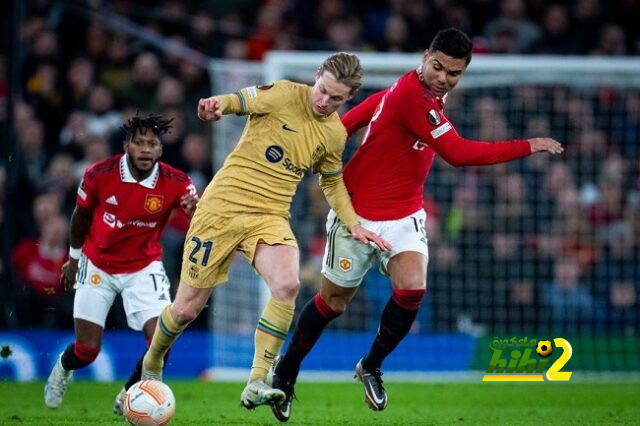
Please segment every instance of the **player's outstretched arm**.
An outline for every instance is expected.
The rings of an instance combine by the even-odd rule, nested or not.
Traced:
[[[231,114],[237,114],[244,113],[240,99],[239,94],[227,94],[223,95],[217,95],[212,97],[200,99],[198,103],[198,109],[197,114],[200,119],[204,121],[219,121],[222,115]]]
[[[88,233],[91,225],[93,211],[77,205],[76,206],[72,215],[70,225],[70,246],[74,248],[81,248]],[[61,282],[64,289],[68,291],[72,289],[75,283],[76,274],[78,270],[78,259],[74,259],[70,257],[68,261],[62,266]]]
[[[551,138],[533,138],[528,140],[531,148],[531,153],[542,152],[548,152],[552,154],[562,154],[564,150],[561,144],[557,141]]]

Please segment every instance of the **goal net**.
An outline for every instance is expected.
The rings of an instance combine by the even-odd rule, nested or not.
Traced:
[[[440,159],[435,161],[424,189],[430,254],[426,297],[411,332],[384,364],[385,371],[409,372],[412,378],[426,372],[485,370],[491,358],[491,342],[512,338],[547,339],[562,337],[572,344],[574,355],[568,366],[575,371],[637,371],[640,364],[640,279],[638,260],[640,221],[640,67],[639,59],[520,56],[476,56],[459,85],[450,95],[444,112],[462,136],[487,141],[550,135],[564,144],[565,154],[558,158],[540,154],[507,164],[485,167],[453,168]],[[246,370],[252,362],[254,328],[267,294],[264,285],[241,257],[233,266],[229,282],[214,291],[212,315],[214,377]],[[373,268],[345,314],[332,323],[303,364],[303,373],[351,370],[371,344],[382,311],[391,293],[389,281]],[[262,64],[215,61],[209,66],[214,93],[234,92],[239,88],[285,78],[311,84],[314,72],[328,54],[320,52],[271,52]],[[292,226],[300,242],[302,287],[297,310],[317,292],[324,241],[324,223],[328,208],[319,190],[316,176],[306,175],[299,188],[292,207]],[[359,53],[365,72],[365,83],[354,103],[392,84],[399,76],[420,65],[420,55]],[[215,165],[219,167],[239,136],[246,118],[226,117],[214,126]],[[347,142],[345,163],[360,143],[361,135]]]

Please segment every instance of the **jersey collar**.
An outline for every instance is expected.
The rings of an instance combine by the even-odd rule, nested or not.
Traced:
[[[157,161],[153,168],[151,173],[148,177],[141,181],[137,181],[133,176],[131,172],[127,161],[128,155],[124,154],[120,159],[119,169],[121,181],[127,183],[136,183],[142,186],[150,189],[154,189],[157,183],[159,176],[159,165]]]

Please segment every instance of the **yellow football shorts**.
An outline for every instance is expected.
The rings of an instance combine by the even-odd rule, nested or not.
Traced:
[[[240,214],[230,217],[224,216],[202,209],[198,207],[193,217],[185,241],[183,253],[181,275],[180,282],[198,288],[211,288],[228,280],[228,269],[232,262],[236,249],[242,252],[252,266],[255,252],[258,243],[265,243],[271,245],[282,244],[298,248],[297,242],[287,219],[279,216],[264,214]]]

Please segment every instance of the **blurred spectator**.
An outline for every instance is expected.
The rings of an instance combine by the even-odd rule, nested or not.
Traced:
[[[156,101],[158,108],[173,107],[183,107],[185,99],[184,86],[181,81],[173,77],[165,76],[160,80],[156,96]]]
[[[204,10],[199,10],[191,16],[191,30],[188,37],[189,46],[205,54],[215,56],[213,55],[219,54],[226,39],[215,34],[216,27],[216,23],[210,14]]]
[[[88,59],[80,57],[73,60],[69,66],[67,73],[67,88],[64,92],[65,100],[65,110],[70,111],[86,108],[87,101],[91,87],[94,81],[94,74],[95,70],[94,63]]]
[[[79,182],[73,174],[74,160],[71,156],[64,154],[57,154],[52,158],[47,171],[48,179],[46,185],[51,188],[59,192],[61,201],[61,208],[65,215],[69,218],[75,205],[76,192]]]
[[[527,189],[523,176],[518,173],[511,173],[499,178],[496,184],[496,196],[494,210],[497,230],[504,230],[508,232],[523,234],[533,230],[533,224],[531,220],[531,208],[528,202]]]
[[[566,6],[562,4],[549,4],[544,12],[542,23],[542,37],[534,43],[532,50],[534,53],[553,54],[567,54],[578,51],[579,46],[574,37],[572,37],[569,22],[569,13]]]
[[[500,15],[486,25],[484,32],[486,36],[489,40],[493,40],[505,49],[509,49],[505,51],[496,51],[499,53],[525,53],[530,51],[533,45],[537,42],[540,37],[540,27],[526,17],[526,4],[524,0],[501,0],[500,5]],[[513,42],[502,41],[507,38],[513,38]]]
[[[91,90],[88,101],[88,113],[86,116],[86,130],[91,135],[107,139],[114,130],[118,129],[122,121],[122,114],[118,111],[114,109],[114,101],[112,91],[107,87],[103,85],[96,85]]]
[[[248,52],[248,60],[262,60],[266,52],[271,49],[274,44],[278,34],[281,30],[282,12],[282,6],[275,2],[265,2],[258,10],[252,34],[248,38],[247,42]]]
[[[24,239],[16,245],[12,252],[12,265],[22,286],[18,293],[16,314],[18,318],[18,324],[23,327],[51,328],[63,325],[70,326],[72,314],[72,300],[62,287],[60,280],[60,274],[61,268],[68,256],[68,228],[67,221],[64,217],[57,215],[47,217],[43,224],[39,238],[35,239],[30,238]]]
[[[104,60],[107,56],[107,52],[109,47],[109,35],[106,29],[102,25],[97,22],[91,22],[86,30],[85,47],[86,52],[90,59],[95,63],[102,64]]]
[[[83,146],[83,156],[79,161],[74,164],[73,175],[78,182],[80,181],[85,169],[92,163],[106,159],[112,154],[108,143],[104,138],[97,136],[89,136]],[[120,148],[119,152],[123,148]]]
[[[210,150],[209,147],[210,143],[205,137],[199,134],[189,133],[185,138],[181,151],[181,157],[183,161],[180,169],[185,171],[191,178],[199,193],[203,192],[213,176]]]
[[[592,203],[597,196],[595,185],[597,186],[598,176],[600,169],[599,165],[606,156],[607,148],[607,143],[606,136],[603,132],[598,130],[585,129],[571,140],[567,148],[568,161],[572,168],[574,175],[577,176],[580,187],[582,201],[586,204]]]
[[[608,24],[602,30],[596,48],[589,53],[595,55],[618,56],[627,54],[627,49],[625,35],[621,27],[614,24]]]
[[[595,47],[603,25],[603,12],[601,0],[577,0],[574,4],[572,12],[572,35],[576,41],[580,42],[580,48],[577,53],[583,54],[588,52]]]
[[[620,224],[611,229],[605,243],[602,255],[594,268],[592,276],[592,287],[601,304],[602,316],[606,315],[606,322],[609,330],[622,331],[626,334],[632,334],[637,331],[640,320],[637,309],[640,274],[640,269],[637,264],[638,254],[638,248],[634,241],[634,236],[628,224]]]
[[[362,35],[362,25],[360,20],[354,17],[341,17],[335,19],[330,22],[326,30],[326,38],[332,50],[345,51],[354,51],[365,50],[365,46]]]
[[[44,128],[41,122],[36,119],[25,119],[19,125],[16,130],[17,134],[19,154],[18,161],[18,169],[19,173],[18,188],[25,201],[30,201],[37,191],[43,179],[47,163],[47,156],[44,147]]]
[[[576,257],[563,257],[556,260],[553,270],[553,280],[542,287],[542,297],[543,304],[548,311],[547,320],[547,327],[565,332],[579,332],[582,327],[589,328],[594,312],[594,300],[587,286],[580,278],[580,263]]]
[[[144,110],[150,110],[153,105],[159,81],[163,73],[163,71],[156,55],[150,52],[145,52],[138,55],[134,60],[131,81],[129,85],[123,92],[123,102],[129,105],[135,105]]]
[[[66,123],[60,133],[60,151],[61,151],[70,155],[76,160],[80,160],[83,155],[84,145],[88,134],[86,113],[82,111],[74,111],[69,115]]]
[[[598,238],[602,240],[606,239],[612,228],[621,224],[625,219],[625,201],[623,195],[623,189],[620,182],[609,179],[603,179],[599,186],[598,196],[598,200],[589,207],[588,216],[590,222],[594,229]]]
[[[636,143],[640,140],[640,92],[636,91],[628,91],[624,94],[623,109],[618,113],[613,115],[611,130],[612,137],[617,143],[620,151],[626,157],[637,158],[640,153],[640,144]]]
[[[388,17],[385,24],[384,31],[384,37],[377,47],[377,50],[393,52],[400,52],[409,50],[410,37],[408,24],[405,18],[400,15],[395,14]]]

